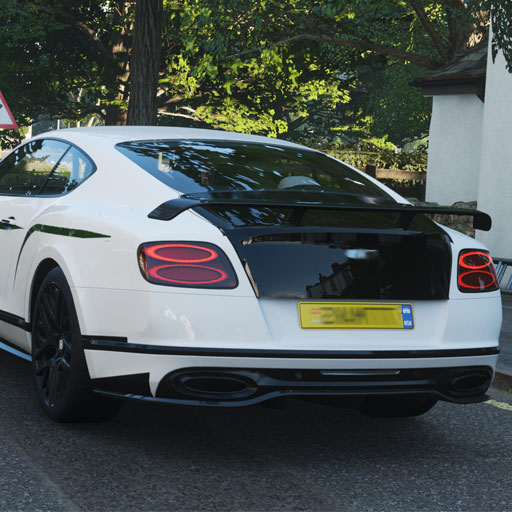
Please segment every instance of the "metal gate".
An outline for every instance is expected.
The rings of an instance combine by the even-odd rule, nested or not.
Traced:
[[[493,258],[495,266],[499,285],[500,283],[501,292],[505,294],[512,294],[512,273],[509,272],[508,279],[503,287],[502,283],[509,267],[510,266],[512,270],[512,259],[497,258]]]

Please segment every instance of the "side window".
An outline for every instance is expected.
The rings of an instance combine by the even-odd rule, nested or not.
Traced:
[[[70,147],[69,144],[54,140],[40,140],[30,142],[19,148],[8,156],[1,162],[0,169],[0,194],[9,195],[36,195],[39,191],[56,165]]]
[[[89,176],[94,171],[94,167],[92,163],[84,153],[75,147],[71,147],[65,154],[49,177],[39,195],[59,195],[67,193],[75,188]]]

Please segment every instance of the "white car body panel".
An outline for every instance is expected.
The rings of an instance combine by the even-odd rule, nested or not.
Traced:
[[[297,300],[259,299],[252,297],[228,297],[224,295],[181,294],[145,292],[83,288],[73,290],[82,306],[84,334],[92,336],[97,334],[117,336],[121,333],[134,343],[162,346],[259,349],[306,350],[314,346],[316,350],[377,350],[409,350],[413,345],[415,350],[453,349],[495,346],[501,322],[500,298],[486,298],[470,301],[411,301],[415,317],[415,330],[380,330],[369,336],[367,331],[346,329],[321,331],[301,329],[299,325]],[[481,324],[481,318],[484,314],[493,328]],[[226,309],[229,313],[229,324],[226,323]]]

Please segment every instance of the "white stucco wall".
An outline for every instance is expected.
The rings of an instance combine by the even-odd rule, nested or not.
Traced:
[[[482,124],[484,112],[484,103],[474,94],[434,95],[430,129],[428,162],[427,167],[426,200],[436,202],[442,205],[450,205],[457,201],[473,201],[477,199],[478,191],[478,177],[480,172]]]
[[[512,74],[506,70],[504,58],[500,53],[493,64],[490,52],[488,58],[484,117],[483,121],[482,152],[478,201],[478,208],[490,214],[493,220],[493,229],[489,232],[478,232],[476,237],[489,247],[493,256],[508,258],[512,258]]]

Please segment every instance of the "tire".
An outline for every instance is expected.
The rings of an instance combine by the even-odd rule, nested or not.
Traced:
[[[100,421],[113,417],[123,403],[94,395],[83,350],[78,320],[70,288],[61,269],[57,267],[51,270],[42,282],[33,305],[32,324],[32,367],[37,396],[41,407],[48,417],[57,422]]]
[[[359,411],[368,416],[378,418],[383,418],[412,417],[421,415],[427,412],[437,403],[437,399],[423,396],[413,396],[370,397],[365,398],[362,404],[359,408]]]

